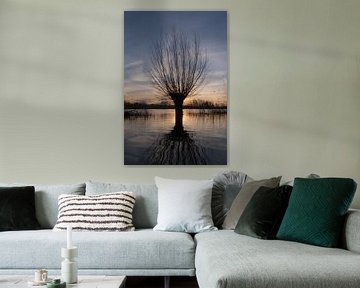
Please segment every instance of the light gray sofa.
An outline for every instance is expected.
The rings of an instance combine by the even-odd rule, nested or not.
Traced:
[[[134,191],[136,198],[132,221],[137,229],[133,232],[73,232],[73,242],[78,248],[79,255],[77,259],[79,268],[79,274],[93,274],[147,276],[170,276],[196,276],[200,288],[267,287],[301,288],[306,287],[360,287],[360,211],[349,211],[344,230],[343,249],[324,248],[292,242],[273,240],[262,240],[240,235],[228,230],[201,233],[193,236],[186,233],[153,231],[157,218],[157,190],[155,185],[130,185],[87,182],[86,184],[49,186],[35,185],[35,202],[39,221],[44,230],[0,232],[0,275],[11,274],[29,274],[40,268],[47,268],[51,275],[59,274],[61,262],[60,249],[66,245],[66,232],[55,232],[50,229],[55,223],[57,212],[57,197],[61,194],[81,194],[92,195],[102,193],[120,191]],[[166,286],[170,283],[165,281]]]

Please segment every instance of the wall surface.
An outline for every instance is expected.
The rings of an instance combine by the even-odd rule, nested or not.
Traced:
[[[166,177],[199,179],[208,178],[223,170],[241,170],[256,178],[283,175],[284,180],[313,173],[323,176],[338,176],[351,177],[360,183],[360,1],[314,0],[310,1],[268,0],[162,0],[31,0],[0,0],[0,182],[69,183],[89,180],[133,182],[152,182],[155,175]],[[176,167],[123,166],[123,10],[228,10],[229,58],[229,75],[228,166]],[[353,206],[360,207],[359,191]]]

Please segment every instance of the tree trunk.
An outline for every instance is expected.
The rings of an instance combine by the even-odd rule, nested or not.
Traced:
[[[183,124],[183,99],[176,99],[175,101],[174,99],[175,109],[175,123],[174,130],[177,132],[182,133],[184,129]]]

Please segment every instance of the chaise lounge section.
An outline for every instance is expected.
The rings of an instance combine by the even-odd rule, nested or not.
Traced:
[[[200,288],[261,288],[266,287],[287,288],[291,287],[296,288],[310,287],[315,288],[325,287],[330,288],[350,288],[359,287],[360,283],[360,234],[360,211],[352,211],[348,213],[344,234],[344,241],[349,250],[338,248],[325,248],[296,242],[276,240],[264,240],[237,234],[229,230],[225,230],[199,234],[195,235],[196,248],[195,263],[197,280]]]

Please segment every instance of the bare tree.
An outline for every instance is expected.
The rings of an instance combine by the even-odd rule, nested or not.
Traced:
[[[203,85],[208,72],[208,59],[206,53],[200,46],[200,40],[196,35],[191,40],[186,34],[174,29],[171,33],[164,35],[157,40],[152,47],[150,73],[151,78],[154,86],[160,95],[169,98],[174,102],[175,108],[175,126],[182,127],[183,105],[184,100],[188,97],[196,94]]]

